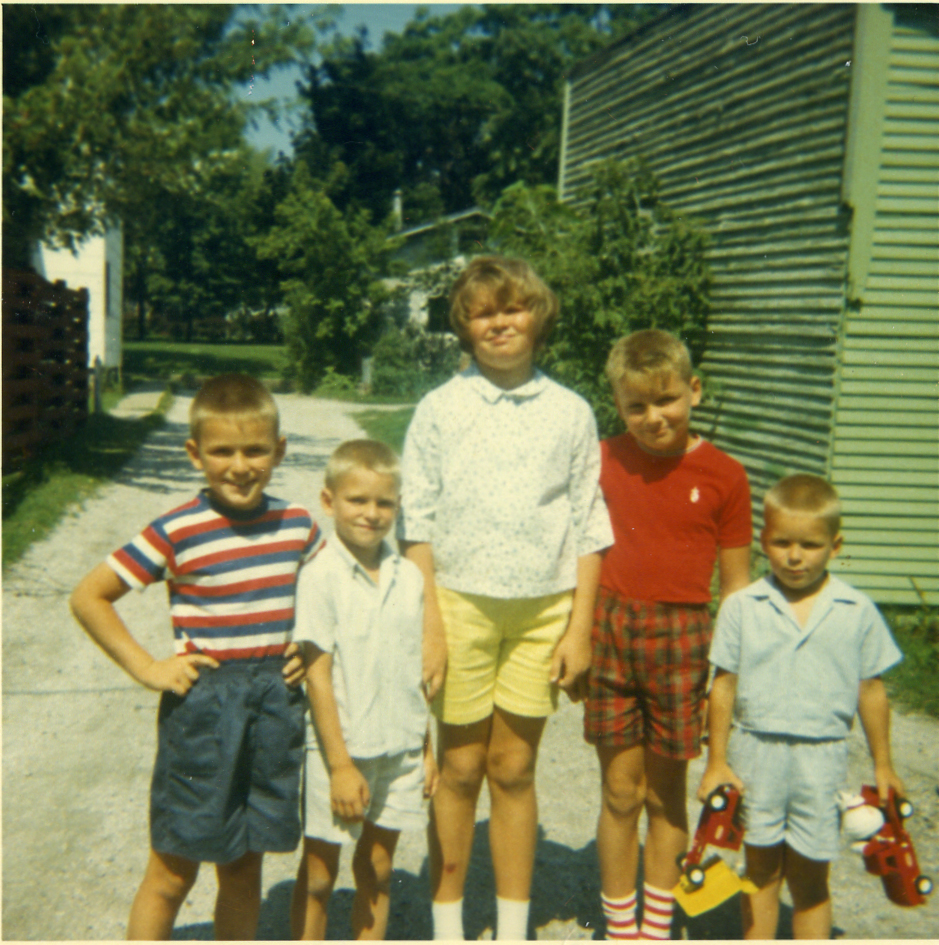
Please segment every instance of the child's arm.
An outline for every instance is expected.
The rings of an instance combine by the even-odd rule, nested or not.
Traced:
[[[601,569],[602,556],[599,552],[579,556],[577,563],[577,583],[573,596],[572,609],[567,629],[555,648],[551,669],[551,682],[557,684],[567,692],[572,701],[578,701],[586,696],[587,675],[592,664],[591,635],[594,610]]]
[[[718,668],[713,681],[708,701],[708,750],[706,767],[696,795],[703,802],[718,787],[723,784],[730,784],[743,792],[744,784],[727,763],[727,747],[730,733],[737,682],[737,675]]]
[[[70,609],[83,628],[108,656],[138,682],[157,691],[171,691],[183,697],[198,679],[200,666],[218,667],[218,661],[201,653],[177,655],[163,660],[157,660],[134,639],[114,607],[114,603],[131,589],[106,563],[102,563],[89,573],[77,586],[70,599]]]
[[[332,683],[332,656],[321,650],[313,644],[309,644],[310,658],[306,678],[313,719],[330,774],[331,807],[334,813],[345,820],[360,821],[370,801],[370,794],[367,782],[349,755],[342,731]]]
[[[893,787],[898,794],[902,795],[904,791],[902,782],[892,767],[889,736],[890,722],[889,702],[882,679],[878,677],[861,680],[859,689],[858,712],[868,743],[874,766],[875,783],[881,800],[886,802],[889,787]]]
[[[751,583],[750,573],[751,545],[732,548],[720,548],[718,558],[720,603],[732,593],[745,587]]]
[[[431,736],[430,727],[428,726],[424,742],[424,783],[423,794],[424,798],[428,799],[434,796],[439,782],[439,769],[434,754]]]
[[[436,591],[434,562],[432,545],[428,542],[408,542],[401,540],[399,544],[403,554],[419,568],[424,578],[424,619],[422,649],[423,668],[422,681],[426,699],[431,701],[443,685],[447,663],[447,648],[445,631]]]

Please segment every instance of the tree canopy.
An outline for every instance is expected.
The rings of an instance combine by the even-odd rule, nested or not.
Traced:
[[[259,15],[238,15],[230,5],[115,4],[3,5],[3,217],[5,262],[24,263],[32,241],[40,237],[68,245],[87,233],[98,231],[109,218],[128,217],[168,194],[188,198],[200,193],[207,174],[228,173],[243,160],[243,131],[250,107],[233,96],[234,86],[313,49],[315,36],[310,21],[289,19],[279,7],[258,7]]]
[[[308,106],[307,124],[296,140],[297,155],[315,168],[342,163],[350,173],[337,202],[368,207],[377,221],[388,214],[395,189],[403,190],[406,222],[413,224],[495,200],[503,188],[521,179],[532,186],[557,179],[564,73],[577,61],[650,16],[649,5],[611,4],[497,4],[467,7],[440,17],[423,7],[400,35],[386,34],[379,51],[371,51],[366,32],[322,47],[320,64],[308,67],[301,93]]]

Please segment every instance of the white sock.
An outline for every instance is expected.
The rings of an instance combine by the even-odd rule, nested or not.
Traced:
[[[674,894],[669,890],[662,890],[644,882],[643,887],[643,905],[640,938],[666,940],[670,938],[670,933],[674,900]]]
[[[607,926],[606,939],[611,940],[638,939],[639,935],[636,919],[637,894],[635,890],[623,899],[616,900],[608,897],[601,892],[601,903]]]
[[[462,911],[463,905],[463,898],[456,901],[442,903],[432,902],[432,915],[434,940],[463,940],[464,936]]]
[[[522,901],[509,900],[496,897],[497,915],[496,933],[495,940],[527,940],[528,923],[530,900]]]

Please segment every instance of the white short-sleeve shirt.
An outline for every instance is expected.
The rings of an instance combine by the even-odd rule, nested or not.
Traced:
[[[865,595],[830,573],[805,626],[800,626],[790,606],[772,579],[764,578],[726,598],[720,610],[710,652],[711,664],[738,675],[733,720],[739,727],[755,732],[819,739],[846,738],[857,710],[860,681],[878,676],[900,661],[903,657],[874,603]]]
[[[309,641],[332,656],[332,681],[343,735],[351,757],[368,758],[421,749],[427,728],[428,713],[422,691],[423,578],[419,569],[384,542],[377,585],[337,537],[331,538],[319,555],[299,572],[293,641]]]
[[[579,396],[536,371],[530,381],[506,392],[483,376],[475,364],[421,399],[407,433],[402,463],[403,483],[399,537],[410,542],[430,542],[433,547],[437,583],[452,590],[504,599],[537,597],[575,588],[578,557],[607,548],[614,539],[599,483],[600,454],[595,420],[590,406]]]

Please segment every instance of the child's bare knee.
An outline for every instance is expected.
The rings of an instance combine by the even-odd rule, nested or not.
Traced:
[[[332,893],[337,873],[321,858],[305,854],[302,868],[297,880],[305,885],[306,893],[308,897],[324,903],[328,901]]]
[[[463,754],[459,757],[453,759],[445,757],[440,773],[440,784],[459,796],[464,797],[474,797],[478,794],[486,769],[486,755],[481,752],[473,755]]]
[[[259,897],[261,890],[261,867],[262,857],[260,853],[248,853],[236,860],[225,864],[218,864],[216,869],[220,891],[229,891],[243,897]]]
[[[353,858],[352,869],[357,889],[385,890],[389,889],[392,872],[393,859],[388,850],[380,844],[373,844],[366,848],[357,845]]]
[[[746,846],[746,877],[760,889],[780,882],[783,874],[784,854],[783,846],[765,847],[767,848]]]
[[[608,779],[604,782],[602,790],[602,798],[604,806],[609,812],[618,817],[628,817],[633,815],[646,804],[647,794],[644,782],[639,782],[626,778],[612,780]]]
[[[788,850],[785,873],[786,882],[792,897],[794,910],[801,911],[811,909],[827,901],[830,897],[828,882],[829,866],[828,861],[814,861]]]
[[[486,773],[489,783],[505,792],[514,793],[529,790],[534,782],[536,756],[528,745],[523,743],[495,746],[490,745],[486,760]]]
[[[198,863],[178,857],[152,852],[143,883],[154,893],[170,903],[181,904],[193,887],[198,874]]]

